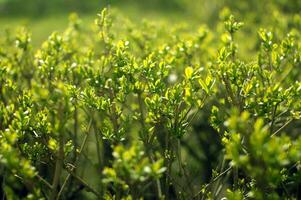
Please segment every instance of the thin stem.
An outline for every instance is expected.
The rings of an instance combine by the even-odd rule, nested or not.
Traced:
[[[110,99],[111,105],[110,109],[111,113],[110,117],[113,127],[114,133],[118,136],[119,125],[118,122],[118,115],[116,106],[116,102],[114,101],[115,95],[113,91],[114,90],[110,90]]]
[[[63,162],[64,156],[64,144],[62,136],[60,136],[59,141],[59,149],[56,164],[55,168],[55,172],[52,185],[52,190],[50,199],[52,200],[56,199],[58,193],[57,192],[57,188],[59,184],[60,178],[62,171]],[[62,135],[61,132],[60,135]]]
[[[70,177],[70,174],[68,174],[64,181],[60,190],[58,194],[56,199],[58,200],[60,197],[64,189],[65,188]]]
[[[275,136],[277,134],[283,129],[290,123],[294,120],[292,118],[290,119],[282,126],[269,137],[271,137]]]
[[[84,148],[87,142],[88,137],[90,132],[92,121],[93,121],[92,118],[91,118],[89,123],[87,133],[86,133],[80,148],[78,154],[79,155],[75,158],[77,158],[72,166],[73,166],[71,170],[69,170],[73,172],[76,167],[76,164],[79,159],[80,155],[81,155]],[[66,186],[67,183],[70,178],[71,174],[69,173],[65,179],[63,184],[58,194],[56,199],[58,200],[60,197],[63,191]]]
[[[193,196],[193,187],[191,183],[191,180],[189,180],[189,177],[184,167],[182,162],[181,147],[181,142],[182,141],[178,140],[177,152],[176,156],[177,154],[177,158],[179,165],[179,167],[182,172],[182,173],[184,176],[185,177],[188,188],[190,190],[190,194],[192,198]]]
[[[234,186],[235,191],[238,187],[238,168],[237,167],[233,167],[233,171],[234,185]]]
[[[78,110],[76,104],[76,103],[75,101],[74,110],[75,108],[74,113],[74,125],[73,129],[74,135],[74,148],[77,149],[78,147],[77,136],[78,138]],[[78,159],[77,158],[77,153],[78,152],[74,151],[74,160]]]
[[[269,52],[268,56],[269,58],[269,66],[271,72],[273,69],[272,56],[272,52]]]
[[[36,177],[46,186],[50,189],[52,190],[52,185],[38,174],[36,174]]]
[[[217,181],[226,174],[232,169],[232,166],[231,166],[222,172],[208,183],[205,187],[206,187],[206,189],[212,184]],[[202,190],[201,190],[193,197],[196,198],[202,193]]]
[[[145,133],[146,131],[146,126],[144,120],[144,114],[143,107],[143,103],[141,95],[141,93],[138,93],[138,102],[139,106],[140,118],[140,123],[142,127],[142,132],[145,134],[142,134],[142,137],[145,137],[141,139],[145,140],[146,142],[148,141],[146,137],[147,137],[146,133]]]
[[[234,33],[232,32],[230,32],[230,35],[231,45],[235,46],[234,45]],[[232,54],[231,56],[232,62],[235,62],[235,52],[232,48],[231,50],[233,51],[231,52]]]
[[[63,129],[64,119],[63,121],[63,116],[60,116],[59,132],[59,150],[58,150],[56,163],[54,175],[52,183],[52,189],[50,197],[51,200],[55,200],[57,196],[58,192],[58,186],[59,184],[62,171],[64,158],[64,142]],[[59,108],[59,113],[64,113],[62,112],[63,108],[63,107],[60,103]],[[62,115],[64,114],[60,114]]]
[[[147,131],[146,126],[144,119],[145,119],[144,115],[145,116],[143,108],[143,101],[141,95],[141,93],[138,93],[138,100],[140,115],[140,123],[142,127],[142,131],[147,134],[146,129]],[[149,138],[148,139],[146,135],[142,134],[144,138],[142,138],[146,147],[146,151],[148,156],[152,163],[154,163],[154,159],[152,157],[152,152],[150,146],[152,142],[152,139]],[[156,179],[156,184],[158,200],[162,198],[162,193],[161,184],[159,179]]]
[[[169,199],[169,185],[170,181],[171,165],[171,157],[170,153],[171,154],[169,142],[170,142],[169,132],[167,132],[165,138],[165,143],[166,147],[165,152],[165,160],[167,167],[165,182],[165,194],[167,199]]]
[[[233,105],[239,106],[240,108],[239,104],[236,99],[234,95],[233,91],[231,87],[231,84],[229,82],[229,78],[224,76],[223,74],[222,76],[222,80],[224,83],[228,96],[230,96],[231,101],[235,104]]]
[[[270,129],[270,134],[274,133],[273,132],[274,125],[276,113],[277,111],[278,104],[277,102],[273,110],[272,119]]]
[[[98,192],[91,186],[85,181],[80,177],[75,174],[74,173],[72,169],[67,169],[69,168],[65,167],[65,170],[74,178],[78,181],[90,192],[91,192],[96,195],[96,196],[100,198],[101,196],[102,195]]]
[[[222,180],[218,179],[217,178],[217,182],[214,188],[214,195],[216,198],[218,191],[218,186],[220,185],[220,181]],[[219,171],[224,171],[225,163],[225,158],[223,155],[222,159]],[[212,184],[210,181],[210,186]]]
[[[230,166],[230,167],[226,169],[226,170],[222,172],[211,181],[210,183],[212,183],[216,181],[223,176],[232,169],[232,166]]]
[[[101,153],[99,144],[100,142],[99,137],[97,131],[97,126],[94,120],[93,121],[94,134],[96,141],[96,147],[98,162],[99,167],[101,167],[102,163],[101,157]]]

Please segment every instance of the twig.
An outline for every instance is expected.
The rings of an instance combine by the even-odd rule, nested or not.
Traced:
[[[52,189],[52,185],[38,174],[36,174],[36,177],[45,185],[50,189]]]
[[[217,176],[213,179],[207,184],[206,185],[205,187],[207,188],[207,187],[218,180],[232,169],[232,166],[230,166],[230,167],[226,169],[226,170],[222,172]],[[194,200],[196,198],[201,194],[202,190],[201,190],[194,196]]]
[[[88,126],[88,130],[86,134],[85,135],[84,139],[82,143],[79,151],[73,166],[71,170],[73,172],[74,169],[76,168],[75,165],[79,159],[80,156],[84,148],[87,141],[91,126],[92,122],[92,120],[91,118]],[[69,173],[65,179],[63,184],[58,194],[56,199],[58,200],[60,197],[63,191],[66,186],[67,183],[70,178],[71,174]]]
[[[273,132],[273,128],[275,121],[276,115],[278,104],[277,102],[276,104],[273,111],[272,115],[272,119],[270,127],[270,134],[274,133]]]
[[[93,124],[94,134],[96,141],[96,149],[98,161],[99,168],[101,168],[102,163],[101,154],[99,143],[100,143],[99,137],[97,131],[97,125],[93,119]]]
[[[59,147],[57,155],[57,158],[55,166],[55,170],[53,179],[52,184],[52,188],[50,198],[51,200],[55,200],[58,194],[58,191],[57,191],[60,180],[61,175],[62,171],[64,156],[64,137],[62,132],[63,130],[63,125],[64,121],[62,118],[62,116],[60,116],[59,133]],[[61,112],[63,109],[63,105],[60,104],[59,109],[60,112],[58,113],[63,113]]]
[[[75,101],[74,106],[74,114],[73,119],[74,117],[74,128],[73,126],[74,136],[73,134],[74,138],[73,138],[74,140],[74,148],[77,149],[78,147],[78,141],[77,143],[78,135],[78,109],[76,105],[77,103],[77,101]],[[77,160],[77,153],[78,152],[74,151],[75,155],[74,153],[74,160]]]
[[[139,92],[138,95],[138,100],[140,116],[140,122],[142,129],[143,132],[146,132],[147,130],[146,125],[144,120],[145,116],[143,108],[143,102],[141,94],[141,92]],[[148,138],[146,138],[146,134],[142,134],[142,136],[145,138],[142,138],[144,142],[147,147],[147,154],[152,163],[154,163],[154,161],[151,154],[151,148],[148,148],[149,146],[152,142],[152,137]],[[162,193],[161,184],[159,179],[156,179],[156,183],[157,193],[159,200],[162,196]]]
[[[275,136],[277,134],[283,129],[291,122],[294,120],[292,118],[290,119],[282,126],[269,137],[271,137]]]
[[[191,180],[190,180],[188,175],[184,167],[182,162],[181,147],[181,142],[182,141],[178,140],[178,144],[176,154],[176,156],[178,160],[179,167],[183,174],[186,180],[188,188],[189,189],[191,194],[190,194],[193,198],[193,187],[191,183]]]
[[[101,197],[101,194],[98,192],[92,187],[87,183],[80,177],[75,174],[74,173],[72,169],[67,169],[69,168],[65,167],[65,170],[73,177],[78,181],[85,187],[86,187],[88,191],[93,193],[94,194],[98,197]]]

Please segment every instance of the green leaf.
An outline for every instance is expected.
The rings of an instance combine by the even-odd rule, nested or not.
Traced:
[[[199,80],[198,78],[198,81],[201,86],[203,90],[206,90],[204,91],[208,94],[209,93],[209,89],[205,82],[200,78]]]
[[[187,79],[191,79],[192,75],[193,75],[193,71],[194,71],[192,67],[186,67],[185,70],[185,78]]]

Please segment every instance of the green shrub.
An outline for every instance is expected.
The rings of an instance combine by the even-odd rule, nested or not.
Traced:
[[[144,21],[140,23],[133,23],[112,10],[103,9],[90,29],[75,14],[71,15],[68,28],[62,33],[54,32],[38,49],[32,48],[30,34],[25,28],[1,38],[0,61],[0,174],[2,198],[14,199],[210,199],[300,199],[300,181],[301,139],[299,135],[301,111],[300,55],[300,15],[283,13],[283,27],[275,23],[258,30],[258,38],[248,37],[249,33],[239,32],[249,25],[238,21],[225,9],[221,15],[224,22],[219,23],[214,31],[203,25],[195,30],[188,26],[174,25]],[[253,49],[246,49],[246,42],[254,43]]]

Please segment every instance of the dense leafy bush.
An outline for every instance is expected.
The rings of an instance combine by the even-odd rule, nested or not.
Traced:
[[[279,13],[281,24],[274,23],[258,30],[257,38],[249,37],[248,24],[241,23],[225,8],[220,15],[221,21],[214,32],[204,25],[195,30],[188,26],[149,22],[134,23],[112,10],[104,9],[98,16],[93,27],[85,26],[75,14],[71,15],[69,27],[62,33],[55,32],[37,49],[32,47],[30,33],[24,29],[19,29],[16,34],[9,34],[1,39],[0,60],[0,165],[1,194],[8,199],[213,199],[301,199],[300,184],[301,137],[299,136],[301,111],[300,55],[300,15]],[[242,51],[237,47],[242,45]]]

